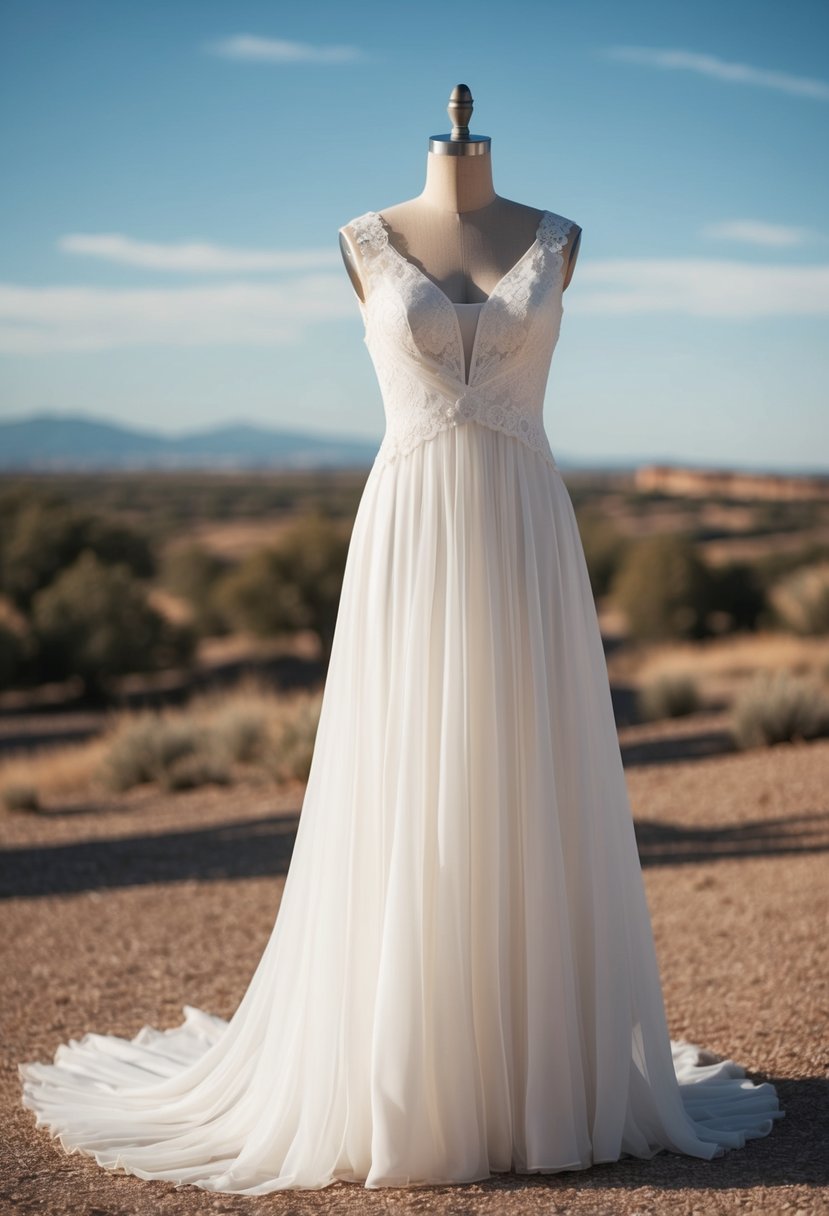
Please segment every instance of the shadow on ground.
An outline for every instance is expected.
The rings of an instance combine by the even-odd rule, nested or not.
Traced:
[[[300,811],[181,831],[0,850],[0,898],[49,896],[132,886],[193,880],[206,881],[277,876],[287,874],[298,826]],[[817,812],[794,817],[706,827],[689,827],[655,821],[635,822],[636,837],[642,865],[675,865],[752,857],[766,857],[829,851],[829,813]]]
[[[724,859],[738,859],[824,852],[829,851],[829,812],[815,811],[792,817],[758,820],[729,825],[704,825],[692,827],[653,820],[636,820],[634,826],[642,865],[671,865],[709,862]]]
[[[748,1189],[754,1187],[825,1187],[829,1182],[829,1157],[825,1151],[829,1129],[829,1080],[824,1076],[792,1077],[765,1076],[746,1073],[754,1082],[770,1081],[776,1090],[784,1118],[777,1120],[768,1136],[711,1161],[670,1153],[660,1153],[645,1161],[628,1158],[583,1170],[531,1177],[509,1172],[486,1183],[484,1189],[525,1190],[529,1187],[548,1189],[554,1194],[558,1188],[578,1186],[580,1191],[592,1190],[652,1188],[666,1190],[701,1190]],[[478,1210],[460,1203],[452,1206],[452,1216]]]
[[[694,733],[688,733],[671,737],[650,738],[622,743],[620,747],[624,767],[628,769],[644,765],[665,764],[681,761],[700,760],[732,753],[736,750],[734,741],[725,729],[702,729]]]
[[[829,1080],[824,1077],[789,1078],[746,1073],[755,1083],[772,1082],[785,1117],[776,1121],[769,1135],[710,1161],[663,1151],[647,1161],[627,1157],[617,1162],[597,1164],[588,1170],[528,1177],[511,1173],[495,1177],[483,1185],[483,1190],[520,1191],[539,1188],[549,1190],[554,1198],[556,1190],[577,1186],[580,1192],[650,1188],[667,1192],[679,1190],[709,1191],[802,1186],[821,1188],[829,1184],[829,1158],[824,1150],[829,1132]],[[452,1216],[480,1209],[453,1203]]]
[[[0,850],[0,898],[43,896],[192,880],[207,881],[284,875],[288,868],[300,818],[297,812],[183,831]]]

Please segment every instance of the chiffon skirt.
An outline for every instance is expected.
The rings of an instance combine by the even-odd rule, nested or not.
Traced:
[[[353,526],[316,742],[293,855],[274,927],[246,992],[230,1022],[185,1004],[183,1024],[164,1031],[145,1025],[133,1040],[92,1032],[57,1048],[53,1063],[20,1063],[24,1102],[67,1150],[91,1154],[102,1167],[222,1192],[254,1194],[347,1181],[369,1187],[466,1182],[500,1171],[555,1172],[666,1150],[708,1159],[768,1134],[782,1113],[772,1084],[753,1085],[733,1060],[707,1061],[694,1044],[669,1039],[655,951],[591,588],[571,502],[558,470],[515,438],[473,422],[443,431],[397,462],[372,466]]]

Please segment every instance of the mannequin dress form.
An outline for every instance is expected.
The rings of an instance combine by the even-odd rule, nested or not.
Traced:
[[[782,1113],[772,1084],[752,1085],[739,1065],[670,1038],[591,589],[571,503],[542,423],[543,396],[579,231],[570,219],[499,199],[492,190],[488,148],[462,156],[471,98],[461,85],[453,94],[454,133],[432,140],[424,195],[385,213],[365,212],[339,230],[383,398],[387,427],[354,519],[314,751],[294,849],[273,931],[242,1001],[229,1022],[189,1005],[182,1024],[163,1031],[146,1024],[133,1040],[91,1033],[58,1047],[53,1063],[20,1063],[24,1103],[67,1151],[85,1152],[106,1168],[220,1192],[255,1194],[347,1182],[370,1188],[469,1182],[500,1171],[555,1173],[667,1150],[707,1160],[769,1133]]]

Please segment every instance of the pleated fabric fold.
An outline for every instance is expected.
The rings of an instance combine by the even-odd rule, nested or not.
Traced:
[[[671,1041],[591,588],[570,497],[557,469],[513,436],[471,423],[445,429],[400,460],[372,467],[355,517],[315,747],[292,859],[271,936],[238,1008],[229,1022],[187,1005],[182,1025],[163,1032],[146,1025],[133,1040],[92,1033],[58,1047],[53,1063],[20,1064],[24,1102],[67,1150],[87,1153],[105,1167],[223,1192],[253,1194],[346,1181],[370,1187],[475,1181],[500,1171],[557,1172],[666,1150],[708,1159],[768,1134],[781,1111],[773,1084],[754,1085],[734,1060],[713,1061],[692,1042]]]

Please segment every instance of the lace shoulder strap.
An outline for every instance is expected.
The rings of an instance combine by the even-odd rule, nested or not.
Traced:
[[[574,226],[574,222],[564,217],[546,210],[539,226],[539,239],[542,245],[554,252],[560,251],[566,244],[571,230]]]
[[[357,243],[361,262],[369,274],[373,271],[378,260],[386,247],[388,239],[386,229],[378,213],[373,211],[369,211],[351,220],[345,227],[351,230]]]

